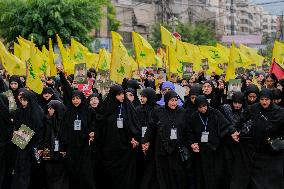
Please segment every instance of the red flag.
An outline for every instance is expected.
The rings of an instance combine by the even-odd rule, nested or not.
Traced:
[[[275,62],[275,60],[274,58],[270,68],[270,73],[274,73],[278,80],[283,79],[284,77],[284,70],[279,64]]]

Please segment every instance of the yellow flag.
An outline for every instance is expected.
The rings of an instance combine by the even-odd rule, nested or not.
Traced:
[[[178,40],[177,43],[177,48],[169,46],[168,48],[169,66],[169,72],[175,74],[179,75],[178,76],[182,77],[183,73],[183,64],[185,60],[186,55],[183,46],[182,42]]]
[[[42,61],[40,56],[36,53],[37,49],[33,46],[31,46],[30,55],[31,57],[29,61],[28,62],[28,73],[26,82],[26,86],[28,87],[35,92],[39,94],[41,94],[41,93],[43,89],[43,84],[41,80],[42,69],[41,71],[37,64]]]
[[[52,41],[50,37],[49,39],[49,49],[48,51],[49,59],[50,75],[51,76],[56,76],[57,74],[56,66],[55,61],[55,57],[53,49]]]
[[[15,42],[14,43],[14,55],[20,59],[21,59],[21,46]]]
[[[18,75],[22,76],[26,75],[26,68],[25,63],[20,60],[19,58],[12,54],[7,51],[3,43],[0,40],[0,56],[2,64],[5,70],[7,70],[9,74],[14,75]]]
[[[161,34],[161,40],[162,44],[166,45],[167,46],[174,47],[176,46],[176,42],[177,40],[172,34],[172,33],[167,30],[167,29],[162,26],[160,26]]]
[[[201,63],[202,63],[202,59],[204,59],[204,58],[201,53],[198,46],[188,43],[186,43],[184,42],[183,44],[186,49],[187,53],[188,58],[189,56],[189,61],[187,62],[193,63],[193,70],[197,72],[201,70],[202,70]]]
[[[84,57],[84,59],[86,63],[87,68],[95,68],[98,63],[99,59],[99,54],[89,52],[85,51],[83,55]]]
[[[19,43],[21,47],[21,54],[20,52],[21,56],[20,59],[23,61],[28,61],[30,58],[30,47],[32,43],[31,42],[26,40],[20,36],[20,37],[17,38]]]
[[[84,53],[87,52],[89,52],[88,48],[83,45],[79,42],[72,38],[71,40],[71,44],[70,51],[72,59],[73,60],[77,63],[84,63],[85,61]]]
[[[274,44],[273,51],[272,62],[275,58],[275,62],[276,62],[280,65],[281,65],[282,68],[284,68],[284,44],[278,41],[275,41]]]
[[[226,71],[226,75],[225,80],[228,81],[231,79],[235,79],[236,78],[235,71],[235,62],[239,60],[239,55],[234,43],[233,41],[231,48],[230,49],[230,54],[229,61]]]
[[[149,44],[147,40],[145,40],[142,36],[135,32],[132,32],[132,37],[135,50],[136,56],[136,60],[140,67],[151,67],[156,64],[155,57],[155,52],[151,45]]]
[[[217,64],[223,64],[228,62],[229,60],[228,54],[227,54],[221,50],[216,47],[212,46],[200,45],[199,48],[201,53],[204,57],[213,59]]]
[[[65,72],[67,72],[69,74],[73,74],[74,72],[74,65],[72,61],[71,63],[71,59],[69,55],[71,53],[69,53],[67,48],[65,49],[63,45],[62,41],[58,34],[56,34],[57,38],[57,41],[60,52],[62,58],[62,62]]]
[[[262,66],[263,63],[265,58],[262,56],[258,55],[258,53],[256,49],[251,48],[241,44],[239,46],[240,51],[247,56],[250,60],[249,64],[248,64],[244,67],[247,67],[252,64],[255,64],[257,66]]]
[[[127,51],[122,42],[121,43],[122,38],[117,32],[113,32],[112,30],[112,54],[110,70],[110,79],[115,82],[121,84],[124,78],[130,78],[132,74],[131,65],[131,61]]]
[[[104,49],[100,49],[99,52],[99,59],[98,63],[96,67],[96,69],[105,71],[110,70],[111,56],[112,55],[108,52],[107,51],[107,50],[103,48]]]
[[[225,54],[227,54],[225,55],[229,57],[230,55],[230,49],[226,47],[219,43],[217,43],[216,48],[223,52]]]

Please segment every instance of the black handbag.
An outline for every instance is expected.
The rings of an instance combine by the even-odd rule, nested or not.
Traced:
[[[279,138],[273,139],[268,138],[268,143],[269,143],[271,148],[275,151],[279,151],[284,150],[284,140],[283,138]]]
[[[180,145],[179,149],[180,157],[182,162],[185,162],[189,160],[190,158],[190,153],[188,149],[189,148],[187,148],[183,146],[181,147]]]

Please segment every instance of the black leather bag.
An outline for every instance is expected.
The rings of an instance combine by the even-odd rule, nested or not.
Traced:
[[[282,138],[270,139],[269,137],[268,142],[269,143],[271,148],[275,151],[280,151],[284,150],[284,139]]]

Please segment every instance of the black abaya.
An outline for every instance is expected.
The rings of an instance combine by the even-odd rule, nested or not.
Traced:
[[[0,94],[0,189],[3,189],[8,188],[9,182],[11,175],[11,165],[7,162],[10,162],[8,160],[9,152],[8,152],[11,139],[12,132],[13,130],[10,119],[9,108],[9,104],[8,100],[6,96],[2,94]]]
[[[140,124],[137,118],[136,112],[133,106],[129,101],[125,99],[124,103],[120,103],[116,99],[116,95],[123,93],[123,87],[115,85],[110,88],[110,91],[104,102],[102,104],[102,108],[98,114],[98,120],[100,123],[100,135],[99,140],[102,153],[103,164],[105,171],[106,184],[105,188],[126,189],[131,189],[135,188],[136,180],[136,149],[133,149],[131,143],[133,137],[136,141],[140,141],[141,135]],[[123,119],[123,128],[117,128],[117,119],[119,116],[120,110],[121,108],[121,116]]]

